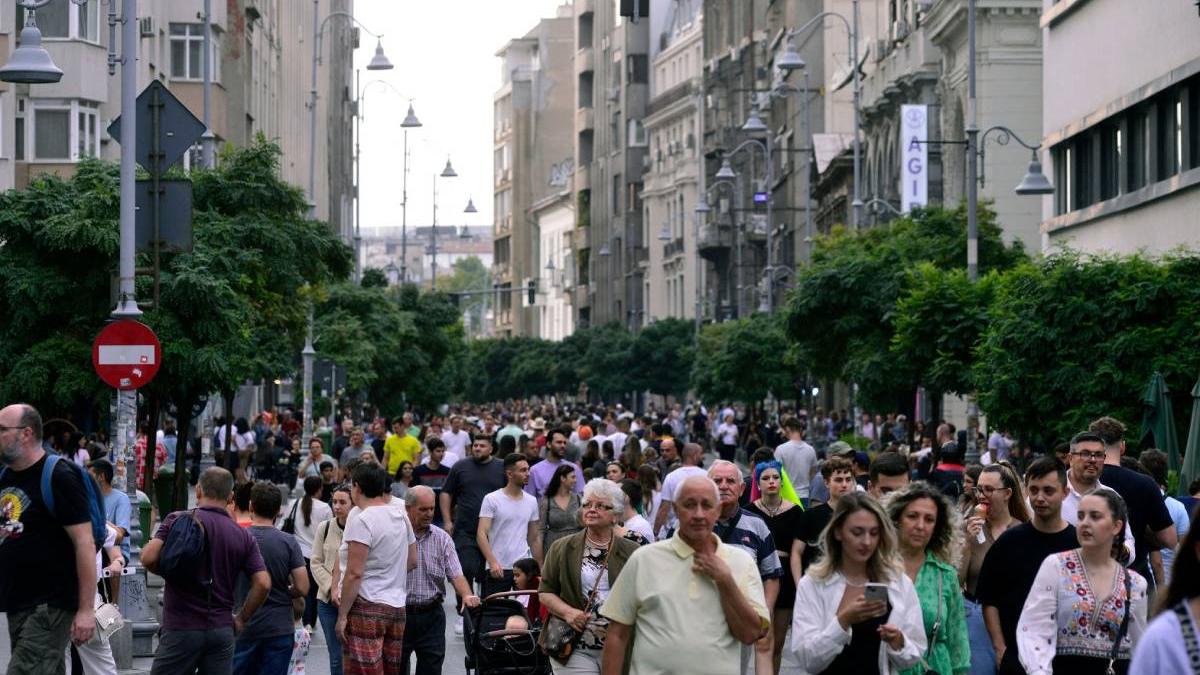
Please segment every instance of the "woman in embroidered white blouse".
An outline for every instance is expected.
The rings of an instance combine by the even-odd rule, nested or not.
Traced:
[[[1085,495],[1079,503],[1077,533],[1081,547],[1050,556],[1043,561],[1025,604],[1018,624],[1017,643],[1021,663],[1029,675],[1068,673],[1072,675],[1102,675],[1108,671],[1118,635],[1121,639],[1111,668],[1119,675],[1127,673],[1132,651],[1145,629],[1147,613],[1146,581],[1143,577],[1119,564],[1124,528],[1128,518],[1125,503],[1117,493],[1107,488],[1100,488]]]

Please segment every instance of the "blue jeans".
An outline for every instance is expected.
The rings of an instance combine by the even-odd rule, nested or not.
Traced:
[[[335,631],[338,614],[338,608],[331,603],[317,600],[317,612],[328,650],[330,675],[342,675],[343,671],[342,649],[340,641]]]
[[[981,604],[964,597],[964,609],[968,632],[971,661],[970,675],[995,675],[996,669],[994,649],[984,621]]]
[[[294,644],[294,634],[290,633],[286,635],[245,640],[239,638],[235,644],[233,660],[233,675],[287,675]]]

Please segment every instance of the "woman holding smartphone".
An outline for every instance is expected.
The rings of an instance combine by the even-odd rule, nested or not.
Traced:
[[[896,553],[896,536],[891,521],[878,503],[866,493],[851,492],[838,501],[831,520],[821,536],[823,556],[809,568],[798,584],[788,657],[781,672],[867,675],[893,674],[919,663],[926,649],[921,607],[912,581],[905,574]]]

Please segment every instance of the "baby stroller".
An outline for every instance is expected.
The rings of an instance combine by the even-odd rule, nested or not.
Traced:
[[[510,617],[517,616],[527,618],[525,606],[518,601],[518,597],[536,595],[536,590],[497,593],[484,598],[478,607],[464,609],[464,624],[465,666],[467,675],[547,675],[552,672],[548,658],[542,651],[538,643],[541,626],[535,623],[522,630],[506,630],[505,625]]]

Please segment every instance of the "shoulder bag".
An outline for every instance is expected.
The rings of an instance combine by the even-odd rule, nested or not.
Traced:
[[[294,504],[289,516],[285,519],[280,528],[282,532],[290,534],[295,534],[295,519],[298,506],[301,500],[297,499]]]
[[[564,664],[569,660],[582,633],[568,622],[555,614],[551,612],[539,638],[540,646],[545,654]],[[599,581],[606,574],[608,559],[612,552],[614,546],[610,543],[606,555],[592,588],[585,600],[584,607],[579,609],[585,610],[590,607],[598,588]]]
[[[1182,636],[1191,668],[1191,672],[1195,675],[1200,675],[1200,639],[1198,639],[1195,625],[1192,620],[1184,601],[1174,606],[1172,610],[1175,614],[1180,625]]]
[[[1132,598],[1131,583],[1128,570],[1122,568],[1122,572],[1126,594],[1124,613],[1123,618],[1113,644],[1107,666],[1107,675],[1115,675],[1114,665],[1118,657],[1121,644],[1127,632],[1132,602]]]

